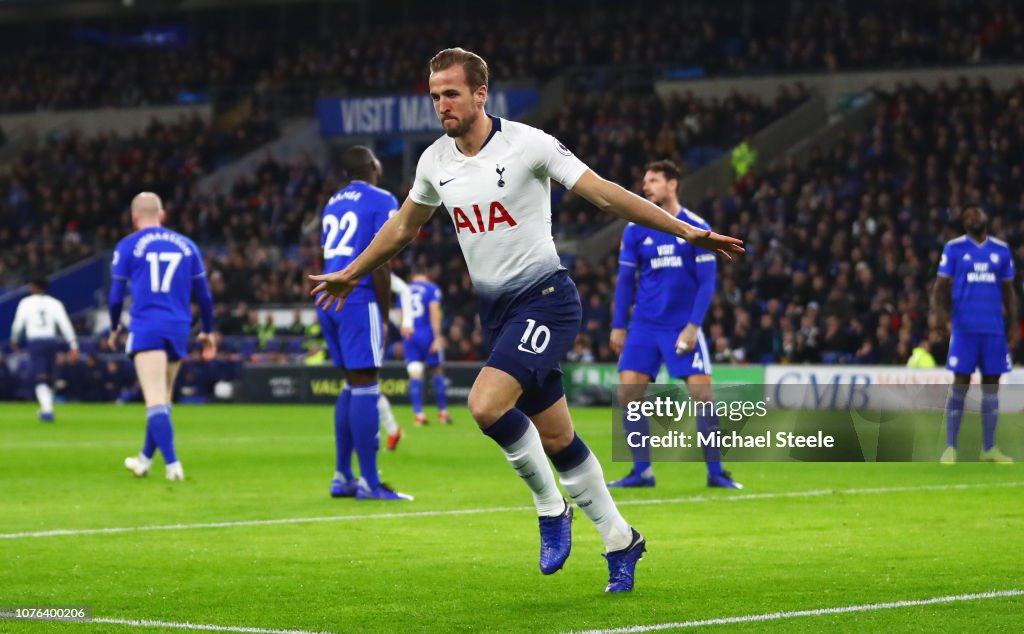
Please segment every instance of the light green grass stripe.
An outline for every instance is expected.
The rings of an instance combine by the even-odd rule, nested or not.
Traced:
[[[8,533],[0,533],[0,539],[17,539],[143,532],[278,525],[330,522],[438,517],[513,512],[532,511],[534,507],[518,506],[412,512],[290,518],[141,526],[85,529],[69,529]],[[642,500],[621,500],[616,503],[623,506],[661,505],[690,503],[744,501],[815,497],[835,495],[867,495],[910,492],[967,490],[974,489],[1024,487],[1023,481],[978,484],[924,485],[916,486],[841,489],[822,489],[802,491],[722,496],[703,495],[686,497]]]
[[[957,595],[918,600],[908,600],[860,605],[740,616],[670,623],[625,627],[609,629],[599,629],[580,631],[575,634],[636,634],[663,630],[769,621],[810,616],[820,616],[874,611],[949,603],[1024,596],[1023,589]]]

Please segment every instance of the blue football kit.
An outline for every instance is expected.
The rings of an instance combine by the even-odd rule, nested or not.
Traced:
[[[619,367],[619,371],[630,370],[656,378],[661,363],[666,366],[671,376],[676,378],[711,373],[711,358],[703,332],[699,333],[695,349],[681,355],[676,353],[676,342],[681,331],[689,322],[701,326],[714,293],[717,264],[714,254],[694,247],[681,238],[630,223],[624,231],[619,260],[620,266],[612,328],[629,328]],[[702,229],[710,228],[702,218],[684,209],[676,217]],[[635,305],[636,309],[629,319],[629,308]]]
[[[149,351],[163,351],[171,363],[187,356],[192,317],[191,304],[193,297],[199,305],[203,332],[210,333],[213,327],[213,304],[200,251],[192,240],[167,228],[157,226],[142,229],[122,239],[115,248],[112,265],[112,284],[108,304],[112,328],[119,326],[126,290],[130,287],[132,302],[126,351],[130,356]],[[178,464],[171,418],[170,393],[166,403],[147,407],[147,431],[141,454],[148,466],[158,447],[168,465]]]
[[[337,400],[335,415],[336,471],[331,484],[331,496],[363,498],[384,495],[377,468],[377,454],[379,450],[379,385],[376,381],[368,385],[354,386],[346,384]],[[324,274],[343,270],[364,251],[391,215],[397,211],[398,205],[394,195],[363,181],[354,181],[330,198],[323,211],[321,243],[324,250]],[[340,310],[317,308],[317,314],[328,349],[335,365],[350,370],[368,370],[382,366],[384,345],[384,323],[371,275],[367,275],[357,285],[346,299]],[[364,485],[358,484],[352,468],[352,454],[354,450],[357,456]]]
[[[971,374],[978,368],[983,375],[999,375],[1010,371],[1011,363],[1006,341],[1006,329],[1003,314],[1002,283],[1007,280],[1013,281],[1015,275],[1011,251],[1005,242],[989,237],[980,245],[966,236],[962,236],[947,243],[943,250],[937,275],[952,279],[952,334],[946,368],[958,374]]]
[[[409,284],[411,296],[411,306],[402,306],[402,311],[409,310],[413,319],[413,335],[403,341],[406,362],[423,362],[429,367],[437,367],[442,360],[443,350],[428,351],[436,336],[430,318],[430,305],[441,303],[441,292],[437,285],[427,281],[414,281]]]

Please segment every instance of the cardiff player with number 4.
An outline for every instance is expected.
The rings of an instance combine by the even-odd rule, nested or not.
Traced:
[[[663,364],[672,378],[685,380],[690,397],[697,402],[713,402],[711,358],[701,326],[714,294],[717,265],[715,255],[668,233],[630,223],[623,231],[610,348],[620,355],[620,405],[627,408],[643,399],[649,383],[654,380]],[[662,160],[648,164],[643,181],[643,190],[646,198],[667,212],[705,230],[711,229],[704,220],[680,204],[677,193],[682,173],[672,161]],[[621,488],[654,487],[655,479],[650,452],[646,447],[633,448],[634,465],[629,473],[608,485]],[[722,467],[720,452],[712,446],[704,451],[708,487],[742,489]],[[697,431],[703,433],[715,432],[721,427],[713,407],[697,416]],[[627,415],[623,420],[625,434],[650,435],[650,424],[646,415],[633,421]]]
[[[607,489],[600,464],[573,428],[558,363],[570,348],[579,329],[582,311],[576,287],[561,264],[551,235],[550,179],[555,179],[601,209],[685,239],[713,252],[742,253],[741,242],[685,223],[643,199],[593,173],[560,142],[536,128],[487,115],[484,109],[488,95],[488,70],[483,58],[457,47],[439,52],[430,62],[429,91],[445,134],[422,154],[408,198],[357,259],[340,272],[310,278],[319,283],[311,292],[322,307],[343,303],[362,278],[402,250],[442,203],[451,215],[473,284],[480,298],[481,322],[487,333],[490,355],[468,397],[469,412],[485,434],[494,440],[533,495],[540,521],[542,573],[551,574],[561,569],[570,553],[572,508],[559,492],[548,458],[553,464],[568,495],[595,525],[605,545],[610,575],[606,591],[621,592],[633,589],[635,568],[646,547],[643,537],[624,520]]]

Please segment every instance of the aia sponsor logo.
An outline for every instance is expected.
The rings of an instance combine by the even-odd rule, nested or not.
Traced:
[[[488,211],[483,210],[480,205],[474,204],[470,210],[464,210],[457,206],[452,209],[452,214],[455,224],[457,234],[461,234],[462,230],[467,230],[473,234],[493,231],[502,224],[506,224],[510,227],[514,227],[518,224],[500,202],[495,201],[490,203]]]

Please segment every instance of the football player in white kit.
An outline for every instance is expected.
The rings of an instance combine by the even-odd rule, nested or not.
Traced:
[[[550,182],[553,178],[599,207],[630,221],[686,239],[699,248],[726,255],[743,252],[741,241],[687,224],[648,201],[596,175],[557,140],[536,128],[486,115],[488,73],[486,62],[474,53],[456,48],[443,50],[430,60],[429,88],[444,134],[421,155],[412,189],[397,214],[384,225],[364,252],[346,268],[333,274],[309,276],[319,284],[310,291],[321,307],[340,306],[361,278],[389,260],[410,242],[442,202],[452,217],[473,284],[480,300],[480,315],[491,352],[468,397],[469,411],[484,433],[497,442],[521,479],[531,489],[540,520],[542,573],[551,575],[562,567],[570,553],[572,507],[558,491],[549,457],[565,490],[581,511],[595,524],[606,547],[609,570],[608,593],[632,590],[635,567],[646,548],[644,538],[623,519],[608,491],[599,462],[575,432],[566,401],[558,362],[571,347],[581,323],[581,306],[574,283],[560,263],[551,232]]]
[[[21,300],[18,304],[11,332],[11,348],[16,351],[19,338],[24,333],[30,358],[30,370],[40,408],[38,415],[41,422],[53,422],[55,418],[53,407],[54,397],[51,385],[53,381],[57,354],[63,345],[58,337],[59,333],[70,348],[69,357],[72,364],[78,361],[78,347],[76,335],[64,306],[59,300],[47,294],[48,286],[46,279],[40,278],[29,283],[31,294]]]

